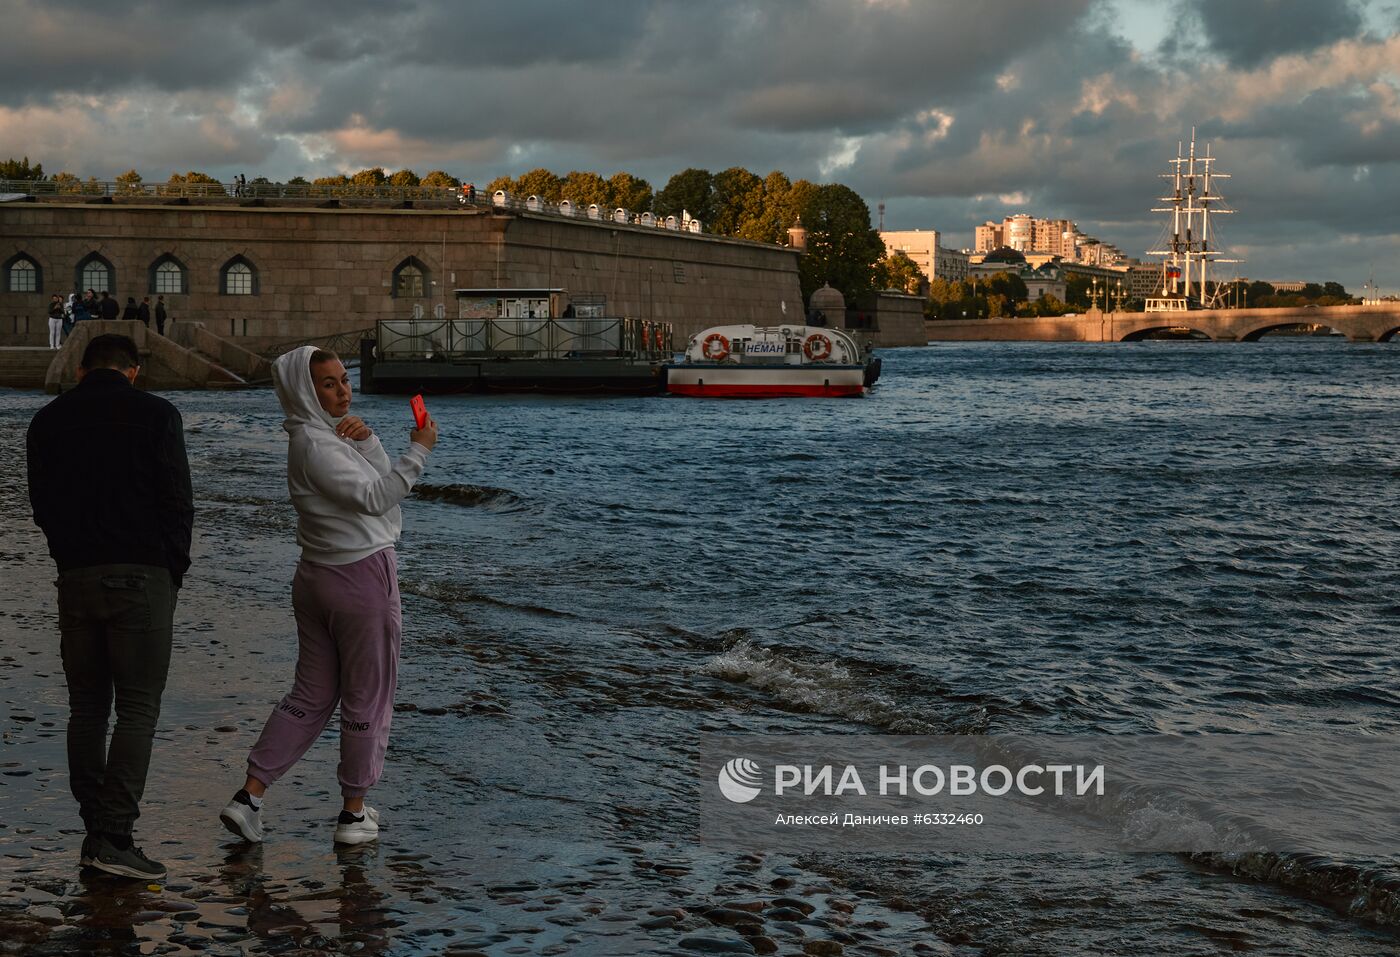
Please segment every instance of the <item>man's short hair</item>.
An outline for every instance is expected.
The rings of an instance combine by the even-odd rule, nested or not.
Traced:
[[[128,336],[117,334],[102,334],[91,339],[85,349],[80,363],[82,368],[88,371],[106,368],[124,370],[140,366],[139,351],[134,341]]]
[[[338,361],[339,357],[334,351],[328,350],[317,349],[309,356],[309,365],[313,365],[321,362],[332,361]]]

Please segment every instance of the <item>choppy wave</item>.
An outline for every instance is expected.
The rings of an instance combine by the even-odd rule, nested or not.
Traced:
[[[767,693],[785,708],[847,719],[897,734],[938,734],[969,733],[984,720],[981,716],[951,720],[937,715],[916,713],[890,696],[868,687],[844,665],[834,660],[805,659],[792,652],[784,653],[757,645],[745,639],[708,660],[703,667],[704,673]]]
[[[489,595],[462,583],[450,581],[416,581],[400,579],[400,592],[451,604],[472,604],[485,605],[542,617],[564,619],[573,619],[579,617],[574,613],[527,602],[514,602]]]
[[[429,483],[418,483],[413,490],[413,496],[424,500],[445,502],[466,507],[477,507],[503,512],[522,510],[527,507],[525,500],[516,493],[508,489],[470,484],[457,484],[437,485]]]

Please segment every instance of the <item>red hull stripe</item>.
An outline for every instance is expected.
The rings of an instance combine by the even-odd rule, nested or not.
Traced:
[[[762,398],[767,397],[850,397],[864,395],[864,385],[814,385],[743,384],[717,384],[705,385],[670,383],[667,390],[673,394],[697,397],[715,397],[719,398],[734,397]]]

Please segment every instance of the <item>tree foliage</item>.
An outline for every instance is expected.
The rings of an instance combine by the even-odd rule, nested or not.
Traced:
[[[446,188],[457,187],[461,185],[461,180],[441,170],[434,170],[427,173],[422,179],[420,185],[431,188]]]
[[[385,184],[387,178],[383,167],[375,167],[364,169],[350,176],[350,184],[361,188],[376,188]]]
[[[858,194],[841,184],[826,184],[813,189],[800,211],[807,233],[807,251],[799,263],[799,274],[804,300],[825,282],[841,291],[849,302],[871,291],[875,287],[876,267],[886,248],[871,225],[869,208]]]
[[[879,261],[876,274],[876,286],[880,289],[891,289],[913,295],[919,294],[927,282],[925,275],[907,254],[897,249]]]
[[[699,219],[703,226],[711,223],[715,217],[715,194],[713,176],[707,169],[689,168],[672,176],[664,188],[656,194],[654,203],[655,213],[662,217],[673,215],[680,217],[687,212],[691,218]]]
[[[134,168],[116,176],[115,180],[118,194],[128,195],[141,193],[142,177]]]
[[[614,208],[623,208],[635,213],[649,211],[653,202],[653,190],[649,182],[630,173],[619,171],[607,180],[609,196],[609,205]]]
[[[394,187],[404,189],[410,189],[420,186],[420,179],[413,170],[404,168],[397,171],[387,178],[387,184]]]
[[[585,207],[595,203],[605,210],[611,206],[611,197],[607,181],[596,172],[586,171],[571,171],[562,179],[561,188],[562,199],[568,199],[577,206]]]
[[[0,179],[27,181],[41,181],[45,179],[42,166],[38,163],[31,165],[28,156],[24,156],[21,160],[16,160],[12,157],[0,163]]]
[[[167,182],[172,185],[220,185],[220,181],[205,173],[193,171],[182,174],[173,172]]]

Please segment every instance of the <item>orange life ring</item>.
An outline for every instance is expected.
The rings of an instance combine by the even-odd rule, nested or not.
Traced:
[[[704,341],[702,345],[702,358],[713,361],[723,361],[730,353],[730,342],[722,333],[711,333]],[[711,350],[711,345],[718,343],[718,351]]]
[[[824,334],[816,333],[806,339],[803,346],[803,352],[807,359],[813,361],[821,361],[830,357],[833,352],[833,344],[831,339]],[[820,351],[817,350],[820,345]]]

